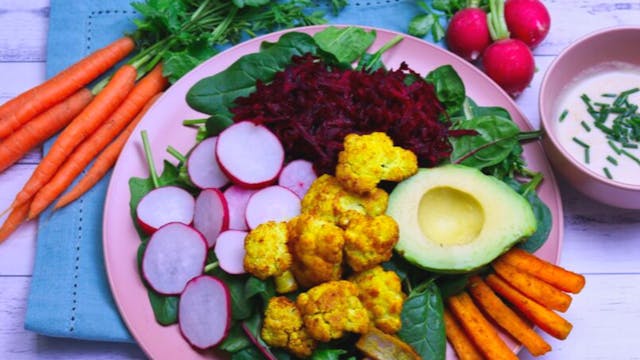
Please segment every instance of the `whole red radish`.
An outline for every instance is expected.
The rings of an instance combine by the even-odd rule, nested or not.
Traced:
[[[512,97],[517,97],[530,83],[533,78],[535,70],[535,62],[530,48],[521,40],[509,38],[510,34],[507,28],[504,13],[504,0],[489,0],[489,5],[491,10],[488,16],[489,29],[494,42],[484,51],[482,59],[482,65],[484,72]]]
[[[447,46],[451,51],[469,61],[473,61],[477,59],[491,42],[490,34],[487,21],[487,14],[482,10],[478,8],[465,8],[455,13],[451,19],[447,27],[445,39]]]
[[[511,34],[511,37],[521,40],[531,48],[535,47],[544,40],[548,33],[550,28],[550,16],[548,10],[542,2],[538,0],[506,0],[504,13],[507,26]]]

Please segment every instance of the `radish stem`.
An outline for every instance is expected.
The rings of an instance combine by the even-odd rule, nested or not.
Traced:
[[[152,155],[149,141],[147,131],[143,130],[141,133],[143,144],[145,156],[149,170],[152,181],[154,188],[160,187],[158,174],[155,167]]]
[[[183,163],[185,163],[187,159],[187,158],[176,149],[173,146],[169,145],[166,150],[168,153],[174,157],[179,161]]]
[[[207,273],[219,267],[219,262],[217,261],[210,263],[205,266],[204,268],[204,272]]]
[[[491,38],[495,41],[509,38],[510,34],[508,29],[504,15],[504,0],[489,0],[490,11],[487,16],[487,20]]]

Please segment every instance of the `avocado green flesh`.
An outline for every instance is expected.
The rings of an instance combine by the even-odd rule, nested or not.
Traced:
[[[459,165],[447,165],[428,169],[420,169],[418,173],[398,184],[390,195],[387,213],[398,223],[400,234],[396,250],[410,262],[429,271],[456,273],[473,271],[489,263],[521,240],[533,234],[536,229],[536,220],[529,202],[503,182],[493,177],[485,175],[477,169]]]

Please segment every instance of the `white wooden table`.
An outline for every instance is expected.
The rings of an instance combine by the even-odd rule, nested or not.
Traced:
[[[575,297],[573,305],[565,315],[575,326],[568,340],[560,341],[547,337],[554,349],[545,359],[640,359],[640,347],[638,343],[640,314],[640,211],[619,210],[596,203],[575,192],[561,180],[561,190],[565,213],[565,233],[561,265],[586,275],[587,285],[581,294]],[[90,342],[45,337],[24,330],[23,325],[35,250],[36,224],[32,222],[24,225],[0,246],[0,359],[117,359],[144,358],[144,354],[134,345]],[[45,48],[48,26],[49,0],[0,0],[0,103],[43,81],[46,56]],[[552,29],[546,41],[534,51],[538,70],[531,86],[516,101],[536,128],[539,124],[537,101],[541,79],[550,62],[565,47],[579,37],[597,29],[617,25],[640,25],[640,1],[582,0],[545,1],[552,17]],[[33,151],[17,164],[0,174],[0,209],[5,209],[31,173],[40,159],[40,151]],[[531,359],[524,351],[520,358]],[[639,41],[628,46],[639,46]]]

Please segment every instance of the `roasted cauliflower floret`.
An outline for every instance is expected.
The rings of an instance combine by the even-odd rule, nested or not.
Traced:
[[[362,271],[373,267],[391,258],[393,249],[398,240],[399,234],[399,229],[397,224],[394,219],[386,215],[373,216],[355,214],[351,214],[344,223],[345,243],[344,251],[347,264],[356,272]]]
[[[271,346],[285,348],[296,356],[303,358],[310,356],[318,343],[309,334],[304,326],[301,314],[293,301],[284,296],[270,298],[265,313],[263,325],[261,331],[261,335],[264,341]]]
[[[406,295],[402,292],[400,279],[396,273],[392,271],[385,271],[380,265],[373,268],[356,274],[351,276],[349,280],[355,283],[358,287],[360,291],[359,298],[369,314],[371,320],[374,325],[381,330],[389,334],[393,334],[400,330],[401,326],[401,320],[400,316]]]
[[[342,216],[349,212],[353,211],[374,216],[382,214],[386,211],[388,200],[388,195],[384,190],[376,188],[365,195],[359,195],[345,190],[335,177],[325,174],[315,180],[302,200],[301,205],[301,212],[323,218],[328,221],[338,224]]]
[[[336,169],[336,177],[346,189],[359,194],[364,194],[374,190],[381,180],[398,181],[404,180],[417,172],[418,168],[417,157],[413,152],[394,146],[392,141],[384,132],[375,132],[367,135],[349,134],[344,139],[344,150],[339,153]]]
[[[354,283],[344,280],[325,282],[298,296],[296,303],[301,313],[306,328],[313,338],[325,342],[342,337],[344,332],[365,333],[369,327],[369,318],[367,312],[358,297],[359,289]]]
[[[269,221],[258,226],[248,233],[245,239],[245,247],[244,268],[253,275],[263,280],[271,276],[275,276],[280,275],[290,268],[292,261],[292,257],[287,246],[288,238],[287,224],[284,222],[279,222]]]
[[[303,214],[288,221],[289,243],[289,250],[293,257],[291,270],[298,283],[305,287],[310,287],[327,281],[340,279],[342,274],[344,235],[343,230],[332,223],[307,214]]]

